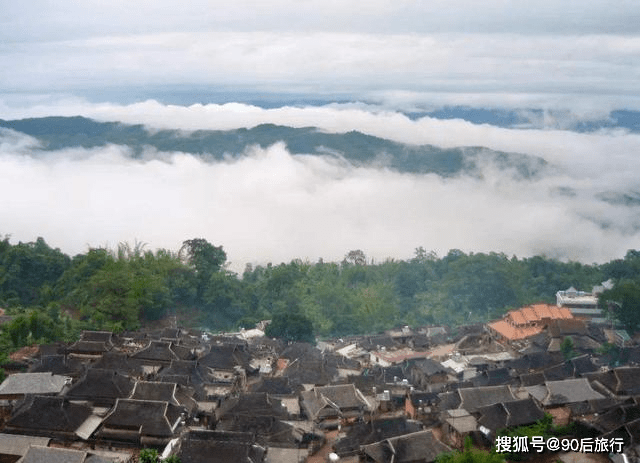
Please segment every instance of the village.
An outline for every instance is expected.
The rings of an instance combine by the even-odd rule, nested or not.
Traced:
[[[218,462],[269,463],[369,462],[431,463],[442,453],[464,449],[466,439],[476,448],[492,449],[540,462],[640,462],[640,337],[616,328],[597,306],[598,287],[587,293],[571,288],[557,293],[557,304],[536,304],[508,312],[502,319],[451,330],[441,326],[402,327],[379,334],[318,341],[317,345],[283,342],[263,336],[266,322],[237,333],[215,334],[172,326],[145,332],[84,331],[76,343],[42,345],[24,349],[5,366],[7,377],[0,387],[1,413],[0,462],[137,463],[142,448],[155,449],[162,460],[173,457],[183,463]],[[501,431],[538,424],[547,418],[555,429],[567,429],[556,438],[524,440]]]

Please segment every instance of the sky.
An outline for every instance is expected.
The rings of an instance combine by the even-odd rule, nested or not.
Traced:
[[[354,168],[319,158],[290,155],[284,145],[248,150],[246,156],[235,162],[210,163],[183,153],[152,153],[144,160],[132,161],[125,145],[88,150],[73,149],[43,154],[35,140],[3,130],[0,137],[0,232],[24,242],[39,236],[68,253],[84,252],[89,247],[136,240],[176,250],[184,239],[204,237],[226,249],[236,270],[248,262],[280,262],[295,258],[339,260],[351,249],[363,249],[372,259],[408,258],[419,245],[443,254],[453,247],[470,252],[503,252],[520,256],[539,254],[591,263],[621,257],[627,249],[640,247],[637,207],[620,207],[597,199],[613,191],[638,195],[640,136],[617,128],[582,134],[564,128],[570,121],[607,119],[611,110],[640,110],[640,5],[635,1],[566,1],[376,0],[368,2],[314,0],[238,1],[60,1],[32,0],[0,4],[0,120],[60,115],[144,124],[150,129],[230,129],[270,123],[300,127],[313,126],[335,134],[353,130],[409,144],[432,144],[443,147],[479,146],[543,157],[553,168],[545,177],[525,184],[487,165],[482,179],[417,176],[371,167]],[[427,111],[448,106],[507,109],[522,113],[538,108],[536,128],[501,127],[458,120],[407,117],[405,113]]]

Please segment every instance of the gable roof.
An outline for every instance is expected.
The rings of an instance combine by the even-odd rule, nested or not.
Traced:
[[[27,451],[31,445],[47,446],[52,438],[46,437],[37,437],[24,435],[8,434],[0,433],[0,455],[4,455],[23,456]]]
[[[392,456],[395,463],[427,463],[435,461],[438,455],[442,453],[451,451],[451,448],[436,439],[431,431],[427,430],[404,435],[387,439],[374,444],[366,445],[362,447],[362,451],[373,461],[377,463],[386,463],[391,461]]]
[[[357,450],[360,446],[374,443],[386,439],[420,431],[422,430],[422,425],[419,421],[408,420],[405,416],[379,419],[368,422],[361,422],[355,423],[347,428],[345,436],[335,442],[333,447],[337,454],[342,455],[349,454]]]
[[[236,415],[261,416],[272,416],[284,419],[288,419],[288,413],[280,400],[272,397],[268,394],[264,393],[245,393],[236,397],[232,397],[225,400],[216,411],[216,417],[220,420],[229,419]]]
[[[236,415],[232,419],[222,421],[217,425],[216,429],[222,431],[231,431],[251,433],[258,444],[268,446],[275,445],[289,447],[296,447],[302,437],[293,425],[285,422],[273,416],[258,416]]]
[[[87,456],[87,452],[63,448],[56,448],[41,446],[31,446],[20,461],[22,463],[84,463]]]
[[[282,395],[291,394],[295,392],[289,383],[289,377],[271,377],[261,376],[260,380],[248,387],[248,392],[262,392],[271,394]]]
[[[622,404],[612,408],[601,414],[599,414],[592,424],[602,433],[611,432],[619,428],[622,424],[631,422],[640,418],[640,405],[634,404]]]
[[[425,359],[414,361],[413,360],[411,368],[419,372],[430,376],[442,373],[448,373],[449,370],[439,362],[429,358],[425,358]]]
[[[191,431],[180,442],[179,449],[177,455],[181,461],[192,463],[260,463],[264,461],[265,449],[257,445],[253,441],[250,433],[242,433],[211,431]]]
[[[322,417],[326,418],[330,416],[334,417],[353,412],[359,415],[361,411],[369,409],[371,407],[360,391],[356,389],[353,384],[346,384],[342,385],[335,385],[323,387],[317,387],[310,391],[301,392],[302,404],[310,419],[314,420]],[[326,411],[330,412],[327,415]]]
[[[108,437],[110,428],[116,430],[121,429],[132,430],[136,430],[140,436],[145,435],[159,437],[171,437],[180,422],[181,414],[183,409],[165,401],[158,401],[127,399],[118,399],[113,410],[105,419],[102,427],[97,436]]]
[[[603,395],[593,390],[587,379],[583,378],[569,379],[561,381],[547,381],[545,385],[547,389],[547,393],[543,401],[543,405],[558,405],[584,401],[604,398]]]
[[[474,386],[491,386],[504,385],[509,384],[515,382],[515,380],[511,375],[510,369],[505,367],[501,368],[497,368],[484,371],[472,379]]]
[[[5,428],[5,432],[15,432],[22,433],[29,429],[29,434],[38,435],[49,435],[49,433],[74,433],[92,414],[92,410],[88,405],[73,403],[62,397],[40,396],[28,396],[18,406]]]
[[[198,386],[204,384],[202,383],[213,381],[213,378],[210,374],[210,370],[196,361],[178,360],[172,360],[168,367],[164,368],[158,375],[159,381],[164,381],[175,382],[186,385],[192,384]],[[181,380],[177,378],[182,378]]]
[[[176,383],[164,382],[159,382],[137,381],[134,386],[129,398],[139,400],[163,401],[172,403],[177,405],[178,403],[175,395],[177,387]]]
[[[458,408],[460,405],[462,400],[458,391],[451,391],[438,394],[438,402],[437,406],[441,411]]]
[[[542,333],[542,327],[539,326],[513,325],[506,320],[499,320],[486,325],[491,329],[508,340],[512,341],[522,339]]]
[[[614,374],[617,380],[616,388],[615,390],[616,394],[625,395],[640,395],[640,367],[622,367],[614,369]]]
[[[112,343],[113,333],[110,331],[104,331],[84,330],[81,334],[80,339],[84,341],[88,341],[108,343]]]
[[[158,341],[152,340],[147,347],[137,352],[130,357],[150,362],[169,363],[174,360],[179,360],[179,357],[170,349],[171,345],[171,342],[163,341]]]
[[[520,309],[508,312],[503,319],[487,324],[489,328],[510,341],[522,339],[536,335],[543,331],[543,327],[541,323],[544,320],[567,319],[574,318],[569,309],[547,304],[535,304]]]
[[[212,345],[208,353],[198,359],[198,363],[217,370],[233,370],[237,365],[246,369],[249,367],[249,361],[250,357],[248,353],[238,345]]]
[[[94,368],[90,368],[80,380],[70,388],[66,395],[67,398],[75,400],[87,400],[95,402],[106,403],[113,405],[118,398],[124,398],[128,397],[133,389],[135,382],[129,377],[118,373],[112,370],[106,370]]]
[[[109,351],[112,347],[112,345],[105,342],[99,341],[91,341],[79,340],[67,348],[67,352],[71,354],[86,355],[92,356],[101,355],[105,352]]]
[[[598,370],[597,366],[593,363],[589,355],[583,355],[572,359],[571,358],[570,362],[573,366],[575,375],[579,376],[588,373]]]
[[[109,352],[105,352],[96,362],[92,364],[92,368],[98,369],[111,370],[127,375],[137,375],[141,374],[143,370],[141,365],[141,361],[129,358],[126,353],[122,352],[111,351]]]
[[[464,388],[457,390],[462,400],[460,407],[470,411],[474,411],[481,407],[498,403],[507,402],[511,402],[517,400],[513,394],[510,387],[506,385],[502,385],[498,386],[492,386],[472,388]]]
[[[338,376],[337,368],[328,364],[324,360],[321,355],[318,359],[308,357],[304,359],[298,358],[290,362],[286,367],[282,373],[283,376],[287,377],[293,386],[306,384],[319,385],[324,385],[329,384],[332,380]]]
[[[18,373],[8,376],[0,385],[0,396],[34,394],[59,394],[63,389],[65,385],[71,383],[72,378],[68,376],[54,375],[50,372],[43,372],[39,373]]]

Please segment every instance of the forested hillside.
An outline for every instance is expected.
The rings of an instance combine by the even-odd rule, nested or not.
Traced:
[[[151,149],[161,152],[182,152],[200,156],[204,159],[220,160],[245,156],[252,146],[266,148],[279,142],[284,143],[292,155],[333,156],[353,165],[384,167],[400,172],[421,173],[432,173],[445,177],[464,175],[479,176],[482,165],[491,164],[500,170],[525,179],[537,176],[548,166],[542,158],[515,153],[506,153],[479,147],[459,147],[446,149],[430,145],[408,145],[354,131],[346,133],[326,133],[312,127],[298,128],[264,124],[249,129],[221,130],[202,130],[187,132],[176,130],[162,130],[150,131],[141,125],[129,125],[116,122],[100,122],[81,117],[46,117],[42,118],[8,121],[0,120],[0,127],[24,133],[38,140],[42,149],[48,151],[79,147],[92,148],[113,144],[127,146],[135,157],[140,157]]]
[[[349,251],[342,262],[306,262],[295,260],[287,263],[247,266],[241,276],[225,269],[226,254],[222,246],[216,246],[203,239],[185,240],[180,250],[148,250],[142,245],[120,245],[117,250],[93,249],[73,257],[51,248],[41,237],[34,242],[12,244],[6,236],[0,243],[0,304],[13,319],[3,326],[3,342],[15,347],[29,343],[74,338],[80,329],[133,330],[150,321],[176,314],[194,325],[213,330],[228,330],[251,326],[259,320],[273,318],[288,321],[304,330],[307,323],[315,335],[328,336],[373,332],[401,325],[473,323],[498,317],[508,309],[539,301],[555,302],[555,292],[572,286],[586,291],[612,277],[617,283],[618,293],[611,293],[612,301],[625,297],[626,319],[619,310],[623,323],[638,319],[634,302],[640,287],[640,251],[629,251],[624,258],[601,265],[587,265],[575,262],[562,262],[540,256],[522,259],[494,253],[467,254],[456,249],[441,257],[418,247],[412,259],[372,263],[361,250]]]

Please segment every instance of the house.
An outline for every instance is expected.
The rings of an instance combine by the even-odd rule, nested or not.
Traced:
[[[420,389],[426,389],[432,384],[440,384],[450,381],[450,373],[454,373],[437,361],[428,358],[411,362],[411,366],[409,368],[411,384]]]
[[[461,408],[457,409],[449,410],[444,413],[444,422],[442,426],[443,433],[446,437],[446,439],[450,445],[459,449],[464,448],[464,442],[465,438],[477,432],[477,422],[475,416],[471,415],[467,410]]]
[[[586,378],[579,378],[575,379],[568,379],[560,381],[546,381],[543,387],[537,386],[533,386],[525,388],[532,396],[540,401],[545,407],[550,406],[564,405],[572,403],[604,398],[604,396],[593,389]]]
[[[575,317],[590,321],[592,323],[607,323],[607,321],[598,305],[598,294],[613,287],[613,282],[610,280],[599,285],[593,288],[592,292],[577,291],[573,286],[566,290],[556,292],[556,298],[557,306],[560,307],[568,308]]]
[[[91,364],[92,368],[96,369],[111,370],[116,372],[119,374],[136,378],[141,378],[145,377],[145,370],[142,361],[130,358],[125,352],[112,351],[108,352],[105,352],[98,360]]]
[[[146,365],[168,366],[173,360],[181,360],[175,352],[171,348],[172,343],[167,341],[156,341],[152,340],[145,348],[131,355],[131,358],[141,360]]]
[[[450,452],[451,448],[444,444],[434,437],[432,432],[428,430],[403,435],[391,438],[372,444],[362,446],[361,450],[364,456],[364,462],[387,463],[392,461],[395,463],[429,463],[434,462],[438,455],[445,452]]]
[[[125,398],[130,395],[136,382],[128,376],[120,374],[115,371],[93,368],[89,368],[81,379],[68,390],[65,396],[70,400],[83,401],[89,401],[95,406],[108,407],[112,407],[118,398]]]
[[[394,417],[392,418],[381,418],[367,421],[355,423],[347,428],[345,435],[334,443],[333,449],[339,456],[343,457],[357,454],[359,450],[360,446],[376,443],[390,438],[421,431],[423,428],[421,423],[417,421],[409,420],[404,417]]]
[[[433,410],[432,407],[439,402],[438,394],[433,392],[429,392],[410,390],[405,400],[405,411],[406,415],[413,419],[422,419],[431,414]]]
[[[271,416],[285,420],[289,418],[288,412],[280,400],[272,397],[268,394],[264,393],[243,393],[236,397],[231,397],[223,401],[221,405],[215,410],[216,418],[220,421],[229,420],[233,419],[236,415],[255,417],[260,416]]]
[[[402,349],[392,350],[382,349],[370,352],[370,363],[379,365],[383,367],[387,367],[405,362],[405,361],[415,359],[426,359],[430,354],[429,352],[421,351],[415,351],[409,348],[404,348]]]
[[[310,441],[309,440],[306,432],[289,422],[285,422],[273,416],[260,416],[234,415],[229,419],[223,420],[216,425],[216,430],[237,432],[252,433],[256,443],[267,448],[274,446],[281,448],[306,448],[307,444],[302,443]]]
[[[567,319],[574,318],[568,308],[561,308],[546,304],[535,304],[520,309],[508,312],[503,319],[487,324],[487,328],[492,335],[498,340],[504,342],[511,342],[520,340],[535,336],[543,331],[545,324],[555,319]]]
[[[0,462],[5,463],[13,463],[26,454],[31,445],[48,446],[52,438],[46,437],[37,437],[24,435],[8,434],[0,433]]]
[[[27,394],[48,395],[57,395],[62,394],[66,387],[71,384],[72,378],[68,376],[58,375],[54,375],[49,372],[42,372],[40,373],[18,373],[8,376],[0,385],[0,399],[11,400],[16,400],[22,398]]]
[[[94,415],[91,407],[86,404],[74,403],[63,397],[37,396],[29,395],[17,405],[16,409],[4,428],[4,433],[49,437],[69,441],[84,439],[93,432],[102,419]]]
[[[106,352],[111,351],[114,347],[112,338],[113,334],[109,331],[83,331],[79,340],[67,348],[67,352],[69,355],[87,359],[99,358]]]
[[[137,381],[129,397],[130,399],[139,400],[161,401],[170,403],[177,406],[183,406],[190,416],[197,409],[197,404],[192,396],[193,392],[184,386],[175,383],[163,382]]]
[[[365,412],[370,411],[372,407],[360,391],[351,384],[316,387],[310,391],[305,391],[301,393],[302,406],[310,420],[329,427],[337,426],[342,419],[354,418],[361,417]]]
[[[177,433],[182,421],[186,416],[184,408],[165,401],[140,400],[132,399],[118,399],[113,410],[106,416],[100,428],[96,434],[97,438],[105,441],[125,443],[131,443],[143,446],[165,446]]]
[[[460,408],[473,412],[482,407],[499,403],[512,402],[519,399],[514,395],[510,386],[504,385],[499,386],[492,386],[472,388],[462,388],[457,391],[461,399]]]
[[[504,367],[500,368],[488,369],[483,371],[470,379],[475,387],[505,385],[512,385],[517,383],[517,379],[512,376],[509,368]]]
[[[174,382],[186,386],[191,386],[200,387],[207,383],[211,383],[215,381],[214,375],[211,370],[195,361],[172,360],[170,364],[158,373],[157,378],[159,381]]]
[[[36,446],[30,446],[20,462],[24,463],[85,463],[87,459],[87,452],[63,448],[54,448],[43,446]]]
[[[604,386],[605,392],[614,395],[622,396],[633,395],[640,395],[640,367],[621,367],[603,372],[596,372],[584,374],[588,379],[594,382],[594,387]]]
[[[477,411],[479,429],[487,438],[490,442],[494,441],[497,431],[502,429],[530,425],[544,418],[544,412],[533,399],[529,398],[510,402],[500,403],[479,408]]]
[[[255,444],[252,433],[247,433],[212,431],[192,430],[180,439],[177,450],[175,453],[182,463],[263,463],[265,459],[266,448]]]
[[[82,359],[70,357],[63,354],[56,354],[54,355],[50,355],[42,356],[34,363],[30,367],[28,371],[30,373],[43,373],[48,372],[54,375],[60,375],[69,377],[76,379],[82,375],[86,369],[86,364]]]

